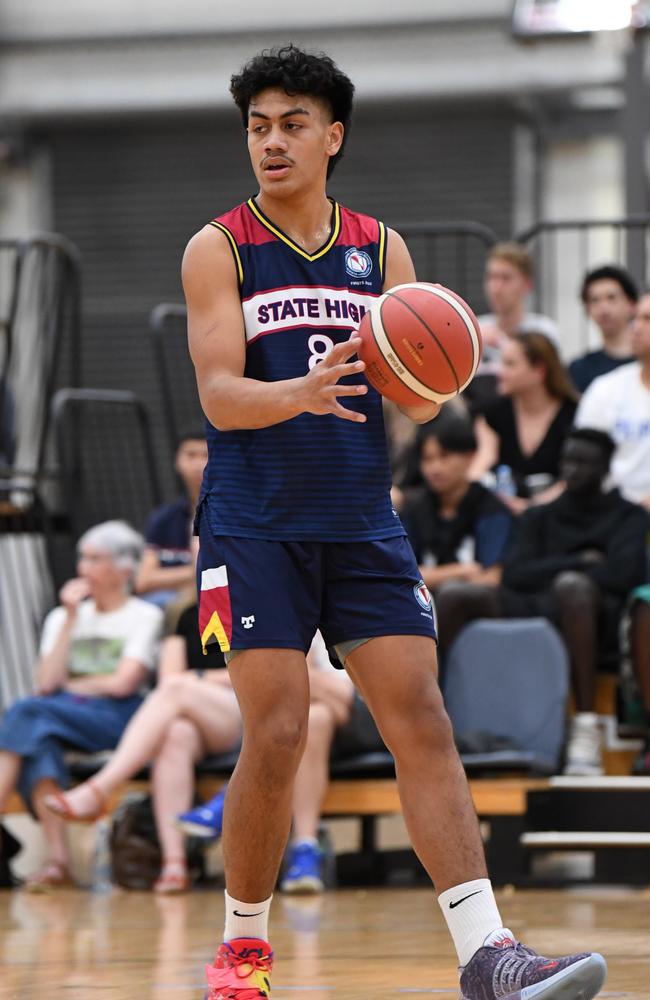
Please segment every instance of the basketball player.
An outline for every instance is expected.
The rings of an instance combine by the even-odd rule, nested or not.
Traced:
[[[305,654],[318,627],[361,691],[394,758],[403,811],[415,850],[432,878],[460,959],[462,996],[468,1000],[542,997],[546,1000],[594,997],[604,979],[605,963],[600,955],[578,954],[550,961],[521,946],[502,922],[487,875],[476,816],[436,680],[435,620],[431,601],[389,497],[390,479],[379,396],[365,383],[354,330],[375,296],[391,286],[416,279],[403,239],[376,220],[348,210],[326,196],[326,180],[342,154],[352,107],[353,85],[328,57],[310,55],[289,46],[256,56],[231,83],[231,92],[243,118],[258,194],[203,228],[189,243],[183,265],[191,350],[208,427],[209,458],[197,518],[200,534],[200,624],[204,645],[217,640],[226,656],[243,717],[244,743],[226,798],[223,841],[227,887],[225,939],[208,973],[211,1000],[248,1000],[269,995],[272,957],[267,930],[272,893],[290,826],[293,782],[305,741],[309,701]],[[439,407],[429,404],[404,410],[416,422],[432,419]]]

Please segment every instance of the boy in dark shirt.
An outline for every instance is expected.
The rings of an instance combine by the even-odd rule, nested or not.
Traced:
[[[423,581],[434,595],[439,619],[439,645],[442,653],[448,647],[460,628],[471,616],[473,602],[496,588],[501,579],[501,567],[513,524],[512,513],[494,494],[480,483],[469,481],[468,471],[476,453],[476,440],[471,422],[457,415],[443,413],[434,421],[420,428],[416,444],[421,472],[425,485],[410,494],[402,511],[402,519],[415,553]],[[460,625],[455,624],[460,614]]]
[[[177,500],[163,505],[152,512],[148,520],[145,532],[147,546],[141,561],[136,581],[136,594],[164,608],[181,591],[195,586],[195,569],[190,547],[193,518],[201,486],[203,472],[207,459],[207,445],[203,432],[191,430],[183,434],[178,441],[175,456],[175,469],[183,485],[184,492]]]
[[[569,367],[569,373],[578,392],[582,394],[595,378],[608,373],[620,366],[634,361],[630,339],[630,325],[638,298],[638,291],[632,276],[623,268],[608,265],[592,270],[585,275],[581,291],[581,297],[587,314],[597,327],[603,338],[603,349],[588,352],[573,361]]]

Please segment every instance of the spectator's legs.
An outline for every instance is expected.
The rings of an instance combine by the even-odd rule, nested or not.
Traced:
[[[230,689],[200,679],[196,674],[184,672],[168,676],[147,698],[128,724],[118,746],[108,762],[92,779],[92,783],[85,782],[64,795],[71,811],[79,816],[92,815],[97,808],[97,795],[94,788],[107,795],[156,757],[174,719],[186,718],[195,724],[208,748],[213,752],[231,747],[237,740],[240,730],[239,711]]]
[[[68,868],[70,863],[69,848],[65,821],[55,815],[44,806],[44,798],[48,795],[61,791],[58,783],[51,779],[46,778],[38,782],[34,787],[32,793],[32,805],[37,818],[42,825],[44,838],[47,845],[49,860]]]
[[[260,649],[241,651],[230,663],[230,673],[242,712],[243,728],[242,751],[228,787],[223,828],[223,848],[228,895],[238,901],[253,903],[267,900],[273,892],[291,822],[294,780],[305,745],[309,707],[309,686],[304,653],[297,650]]]
[[[559,609],[558,624],[568,650],[571,664],[573,688],[577,712],[591,713],[594,709],[595,701],[598,622],[600,600],[597,588],[586,574],[571,571],[559,574],[552,583],[552,591]]]
[[[459,581],[449,581],[436,588],[433,595],[437,615],[439,635],[439,650],[441,658],[446,654],[462,629],[475,619],[486,617],[491,618],[498,617],[501,613],[499,594],[498,588]]]
[[[1,750],[0,753],[0,811],[3,810],[7,799],[16,786],[20,772],[21,760],[20,756],[10,751]]]
[[[318,827],[322,803],[326,792],[329,778],[329,755],[337,723],[332,707],[320,702],[310,704],[306,746],[295,779],[293,799],[293,818],[292,839],[286,854],[284,871],[280,884],[283,893],[307,893],[320,892],[324,889],[323,870],[323,857],[318,842]]]
[[[152,767],[152,784],[154,812],[162,857],[162,867],[161,874],[154,888],[159,892],[172,892],[184,889],[187,884],[187,872],[184,835],[174,824],[175,816],[191,807],[194,785],[194,766],[204,753],[203,743],[195,725],[187,719],[179,718],[171,723]]]
[[[633,605],[631,624],[631,654],[646,716],[646,732],[644,748],[636,759],[633,766],[633,773],[643,776],[650,776],[650,604],[644,601],[638,601]]]
[[[321,806],[326,792],[329,778],[329,755],[336,727],[336,721],[333,714],[325,704],[319,702],[310,704],[307,736],[305,748],[295,779],[293,799],[293,837],[297,840],[309,839],[317,837]]]
[[[558,624],[569,654],[576,711],[572,721],[566,752],[565,774],[580,776],[602,775],[603,769],[600,733],[598,719],[594,711],[596,682],[598,625],[600,598],[597,587],[585,574],[571,571],[559,574],[552,583],[552,592],[558,607]]]

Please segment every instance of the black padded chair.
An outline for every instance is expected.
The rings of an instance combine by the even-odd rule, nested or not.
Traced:
[[[202,427],[205,421],[198,395],[195,373],[188,348],[187,337],[187,312],[184,305],[162,303],[155,307],[150,316],[150,327],[153,339],[153,347],[161,392],[166,431],[171,453],[174,452],[180,433]]]

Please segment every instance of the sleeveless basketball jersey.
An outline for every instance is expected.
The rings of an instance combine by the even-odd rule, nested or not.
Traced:
[[[380,395],[370,386],[366,397],[342,397],[343,405],[366,413],[366,424],[353,423],[334,416],[305,414],[262,429],[219,431],[207,422],[209,457],[203,484],[204,500],[214,534],[274,540],[361,541],[404,535],[404,530],[388,496],[391,483]],[[374,299],[381,294],[386,251],[384,224],[333,203],[331,233],[322,248],[310,255],[285,235],[262,213],[253,198],[210,223],[226,235],[232,251],[239,280],[246,339],[245,377],[267,382],[303,377],[335,344],[347,340]],[[361,382],[363,375],[346,379],[351,384]]]

